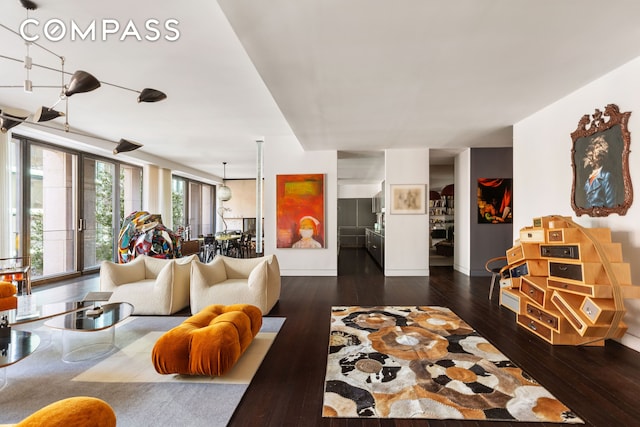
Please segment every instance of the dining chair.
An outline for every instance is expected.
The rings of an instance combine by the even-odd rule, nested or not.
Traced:
[[[491,301],[494,288],[496,281],[500,282],[499,281],[502,275],[504,270],[508,269],[507,256],[500,256],[489,259],[485,264],[485,270],[492,273],[489,293],[488,297]]]
[[[241,257],[246,258],[250,258],[251,256],[251,234],[247,232],[244,232],[240,240],[240,249]]]

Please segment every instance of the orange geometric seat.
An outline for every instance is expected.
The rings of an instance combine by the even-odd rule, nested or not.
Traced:
[[[181,324],[162,335],[155,344],[152,353],[152,361],[157,372],[161,374],[173,374],[219,376],[231,369],[253,340],[262,326],[262,313],[258,307],[247,304],[226,305],[210,305],[187,319]]]

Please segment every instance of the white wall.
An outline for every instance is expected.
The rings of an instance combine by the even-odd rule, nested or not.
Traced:
[[[470,222],[472,208],[470,203],[471,197],[470,173],[471,163],[471,150],[469,148],[456,156],[455,161],[454,196],[455,203],[454,220],[455,227],[454,236],[454,269],[468,275],[470,274],[471,268],[470,239],[471,239]],[[475,213],[475,205],[473,208]]]
[[[224,207],[231,209],[225,214],[225,218],[256,218],[256,179],[246,179],[244,180],[227,180],[226,185],[231,189],[232,195],[232,199],[224,203]]]
[[[337,276],[337,151],[303,151],[300,145],[295,137],[265,138],[264,147],[264,207],[265,227],[264,231],[265,239],[264,254],[276,254],[278,259],[282,276]],[[325,223],[326,248],[318,249],[276,249],[276,175],[287,174],[310,174],[319,173],[325,174]]]
[[[585,114],[592,114],[596,108],[603,111],[606,104],[617,104],[622,112],[632,111],[628,125],[631,136],[631,152],[629,158],[631,180],[637,192],[640,188],[640,134],[640,57],[617,69],[518,123],[514,127],[514,235],[514,240],[522,227],[531,225],[531,218],[553,214],[569,216],[585,227],[607,227],[612,230],[613,240],[622,244],[624,261],[630,263],[633,285],[640,285],[640,228],[637,223],[640,216],[640,205],[637,198],[625,216],[613,215],[603,218],[577,217],[570,205],[572,181],[571,152],[572,142],[570,135],[577,127],[579,119]],[[625,318],[630,330],[621,341],[626,345],[640,351],[640,300],[624,300],[627,311]]]
[[[338,186],[338,198],[369,198],[375,196],[381,189],[381,184],[345,184]]]
[[[428,213],[417,215],[395,215],[390,213],[390,185],[397,184],[429,184],[429,149],[394,149],[385,151],[385,194],[386,204],[385,227],[385,255],[384,268],[386,276],[428,276],[429,244],[429,224]],[[425,198],[428,202],[428,191]]]

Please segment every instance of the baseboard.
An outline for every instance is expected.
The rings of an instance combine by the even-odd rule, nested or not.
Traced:
[[[391,269],[385,268],[384,272],[385,276],[393,277],[400,276],[420,276],[420,277],[429,275],[429,269]]]
[[[318,270],[300,269],[281,269],[280,273],[282,277],[283,276],[337,276],[337,269]]]

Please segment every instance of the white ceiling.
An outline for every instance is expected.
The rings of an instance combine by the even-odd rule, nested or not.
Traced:
[[[106,41],[68,40],[50,42],[41,37],[41,44],[66,58],[65,71],[87,70],[103,81],[135,89],[151,87],[166,91],[168,99],[156,104],[136,104],[136,94],[106,85],[93,92],[69,98],[69,121],[73,129],[116,141],[122,137],[143,143],[144,148],[122,157],[145,160],[166,158],[172,168],[199,175],[201,170],[214,180],[222,175],[222,161],[227,161],[227,178],[255,178],[255,139],[265,138],[265,144],[294,134],[305,150],[329,149],[350,152],[379,151],[389,148],[433,147],[448,158],[466,147],[511,146],[511,125],[606,73],[640,55],[640,3],[636,0],[482,0],[349,0],[191,0],[187,2],[160,0],[123,1],[34,0],[40,7],[29,15],[44,24],[53,17],[85,27],[93,20],[116,19],[123,27],[132,19],[144,38],[146,19],[177,19],[180,38],[176,41],[119,40],[122,29]],[[0,89],[0,105],[31,110],[55,102],[59,89],[36,89],[29,95],[18,89]],[[0,85],[21,85],[26,75],[21,63],[0,59]],[[17,0],[5,0],[0,23],[16,29],[28,15]],[[18,37],[0,28],[0,54],[22,59],[26,48]],[[35,68],[30,74],[34,85],[58,85],[60,73]],[[57,57],[32,46],[33,62],[56,68],[60,65]],[[83,138],[83,142],[108,155],[114,144]],[[22,125],[14,132],[42,133]]]

